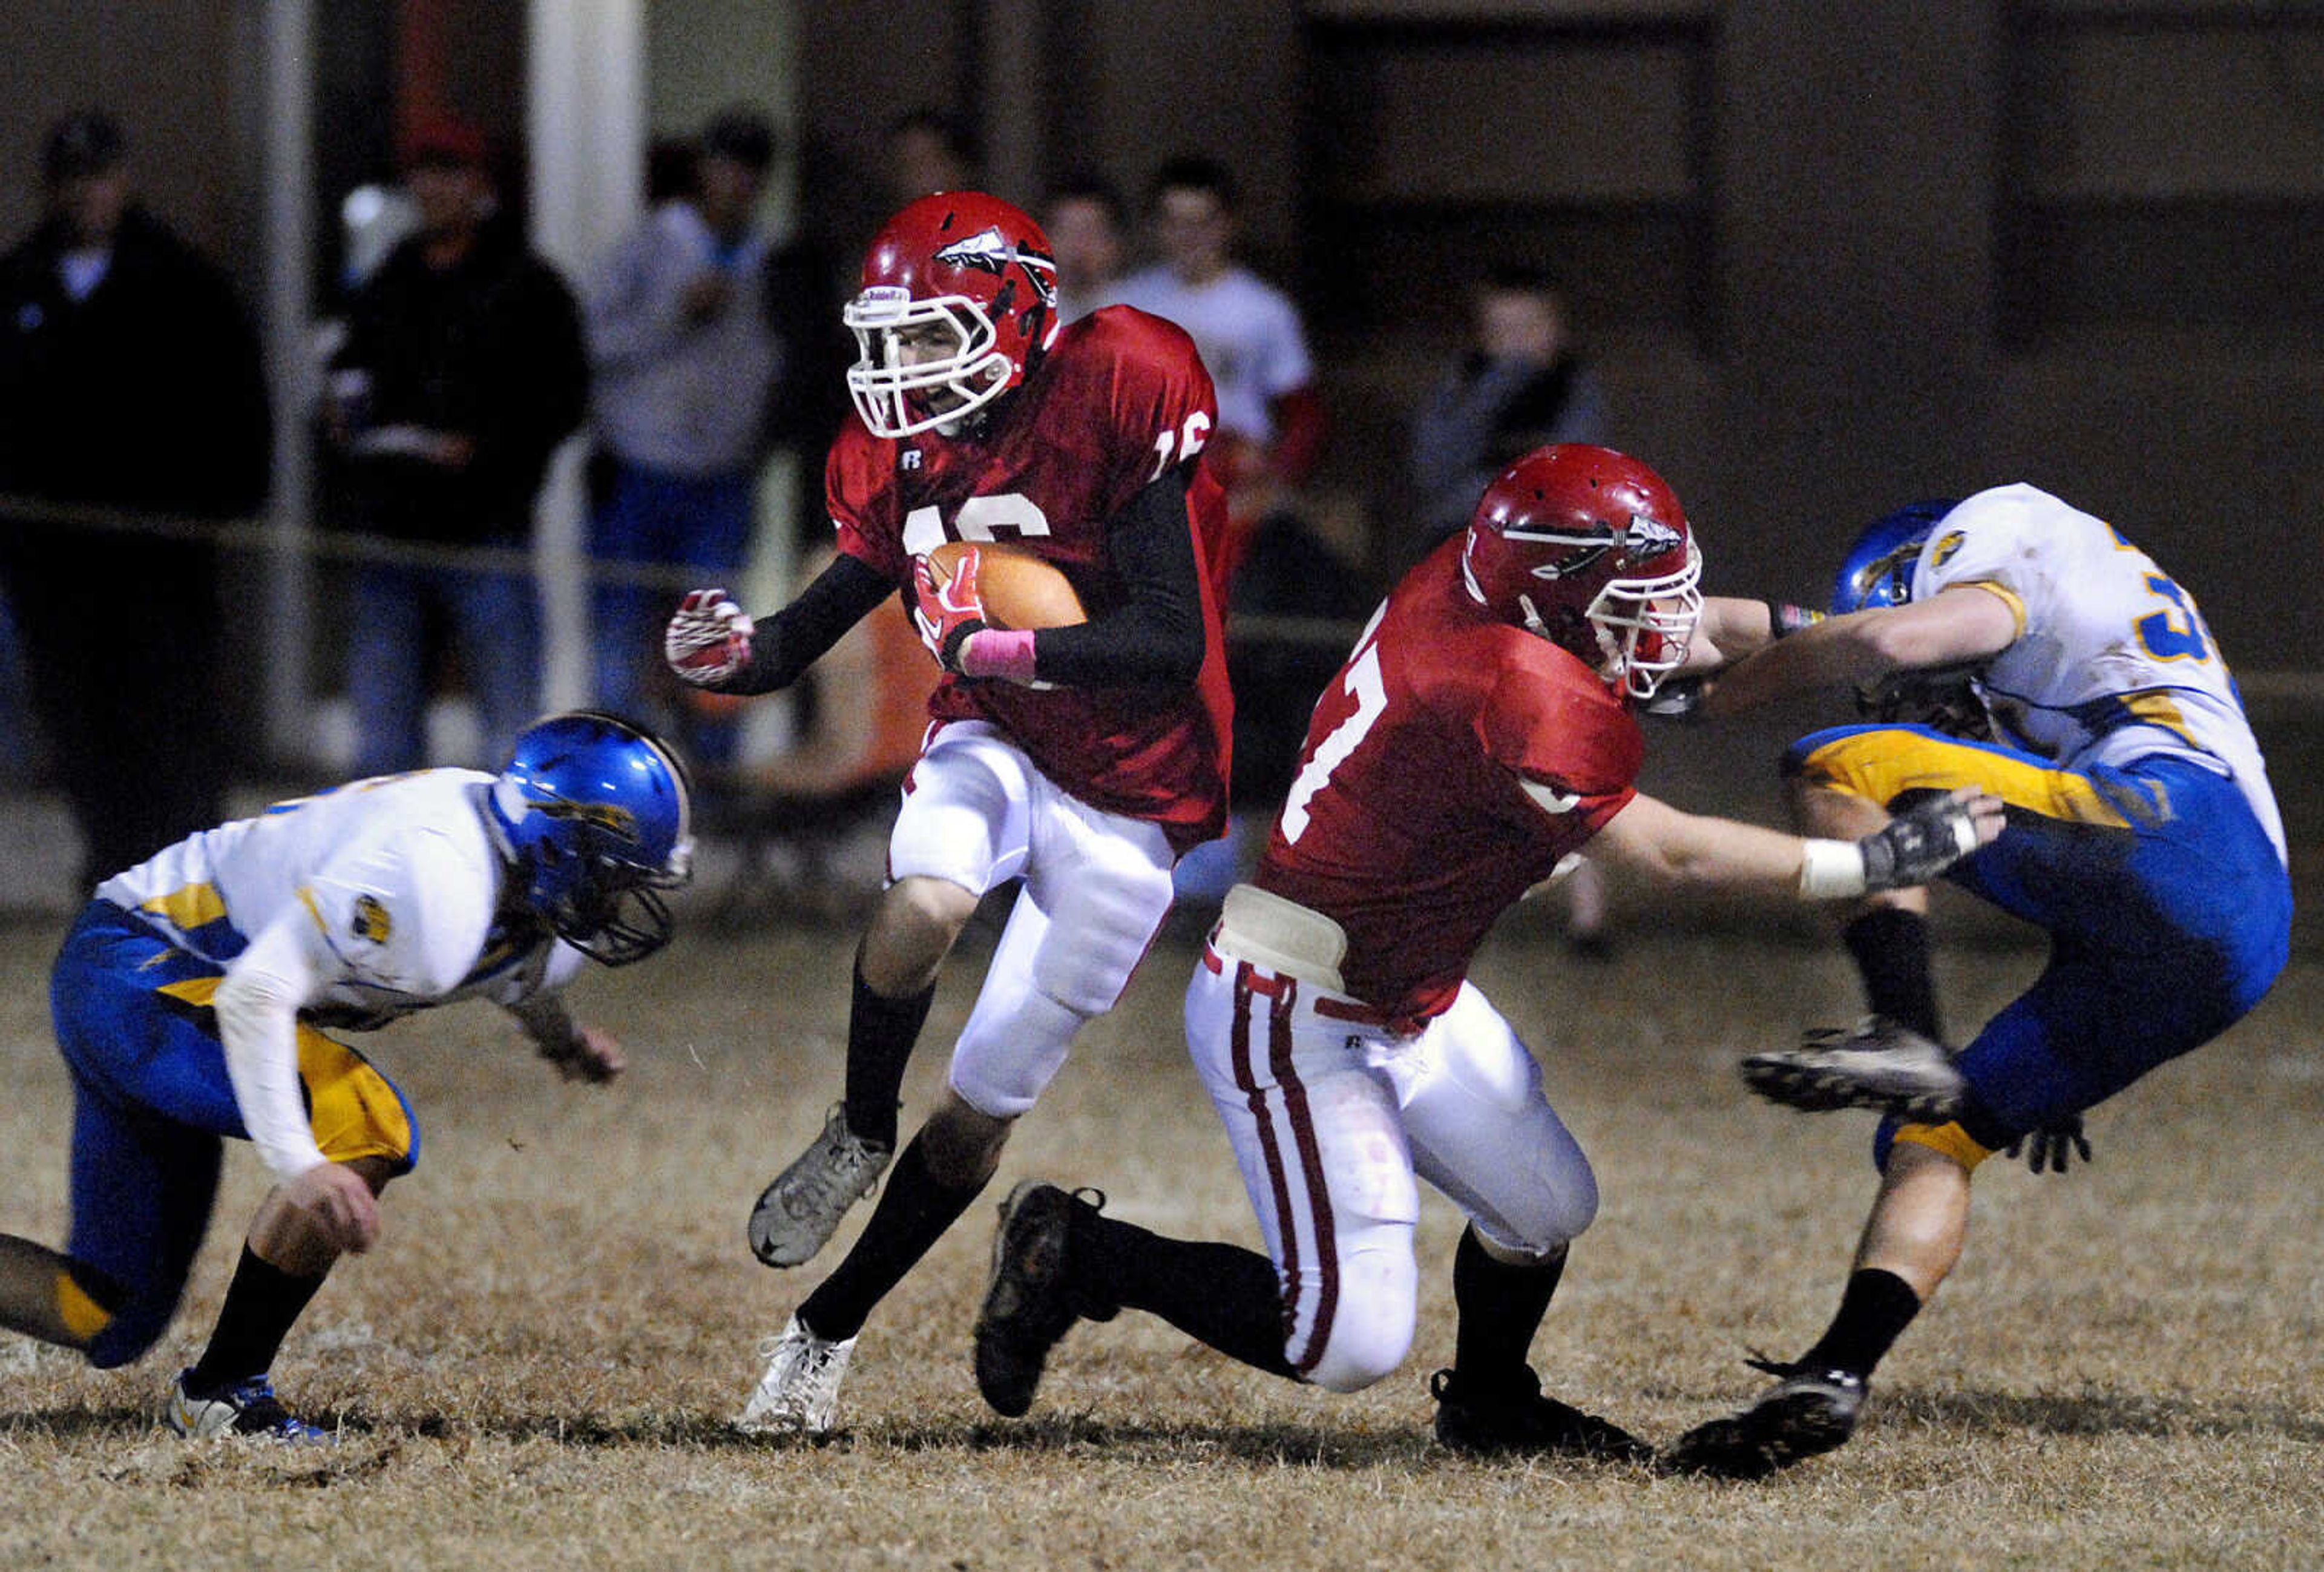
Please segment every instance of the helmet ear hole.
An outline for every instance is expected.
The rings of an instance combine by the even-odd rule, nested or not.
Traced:
[[[662,744],[633,726],[611,717],[581,711],[540,721],[520,735],[509,765],[488,796],[491,813],[511,857],[512,893],[562,939],[596,958],[642,954],[668,937],[667,920],[650,925],[650,933],[622,919],[622,896],[647,881],[680,883],[690,863],[690,787],[682,763]]]

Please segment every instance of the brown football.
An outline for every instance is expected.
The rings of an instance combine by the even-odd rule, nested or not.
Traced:
[[[1087,621],[1086,613],[1068,578],[1057,568],[1020,545],[1007,541],[977,542],[981,559],[979,592],[991,624],[1001,629],[1041,629],[1075,624]],[[947,582],[964,542],[946,541],[927,554],[938,583]]]

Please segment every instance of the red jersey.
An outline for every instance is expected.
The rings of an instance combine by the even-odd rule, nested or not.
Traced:
[[[1544,639],[1494,617],[1465,593],[1457,535],[1417,566],[1394,590],[1315,708],[1298,775],[1253,882],[1262,888],[1336,920],[1348,938],[1340,976],[1351,994],[1393,1015],[1426,1018],[1450,1005],[1474,951],[1496,918],[1632,800],[1644,741],[1628,702],[1581,661]],[[1526,781],[1555,793],[1547,806],[1525,791]]]
[[[825,494],[841,549],[902,587],[911,583],[911,559],[947,541],[1007,540],[1027,547],[1066,573],[1093,622],[1122,598],[1108,558],[1105,526],[1141,489],[1203,449],[1217,417],[1213,389],[1189,338],[1174,325],[1127,307],[1114,307],[1068,324],[1021,386],[996,407],[990,425],[973,438],[949,438],[935,431],[899,439],[878,439],[852,416],[828,458]],[[1223,830],[1231,716],[1218,597],[1210,568],[1225,526],[1222,492],[1200,466],[1187,493],[1202,587],[1206,654],[1197,681],[1188,689],[1032,687],[946,675],[928,701],[936,720],[977,718],[998,726],[1059,787],[1098,809],[1158,823],[1180,851]]]

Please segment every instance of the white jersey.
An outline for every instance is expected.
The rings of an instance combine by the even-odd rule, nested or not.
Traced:
[[[2243,712],[2228,668],[2190,596],[2108,524],[2033,486],[2021,484],[1987,490],[1965,500],[1936,525],[1915,566],[1911,599],[1923,602],[1949,587],[1977,585],[2000,596],[2016,613],[2019,637],[1986,664],[1978,685],[2000,738],[2075,771],[2160,754],[2184,758],[2234,779],[2282,855],[2286,842],[2261,753]]]
[[[581,968],[580,952],[530,926],[512,937],[494,933],[503,867],[483,816],[493,775],[460,769],[433,769],[358,781],[190,837],[98,886],[97,896],[134,913],[188,950],[226,966],[267,927],[292,912],[319,930],[321,944],[305,946],[321,973],[305,1013],[331,1024],[372,1028],[423,1007],[475,996],[505,1005],[563,987]]]
[[[1245,268],[1234,265],[1207,283],[1189,287],[1163,264],[1156,264],[1121,280],[1112,291],[1111,302],[1130,305],[1172,322],[1188,334],[1212,378],[1217,401],[1219,428],[1263,443],[1273,439],[1273,401],[1314,381],[1313,366],[1298,313],[1287,296]]]

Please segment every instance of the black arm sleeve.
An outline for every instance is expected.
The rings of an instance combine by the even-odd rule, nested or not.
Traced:
[[[1042,630],[1035,635],[1036,673],[1040,680],[1066,686],[1186,686],[1199,675],[1205,651],[1199,570],[1186,498],[1192,467],[1181,465],[1141,489],[1107,526],[1108,559],[1126,594],[1122,603],[1084,624]]]
[[[755,623],[750,661],[718,689],[741,694],[761,694],[787,687],[895,589],[893,584],[859,559],[843,552],[782,611]]]

